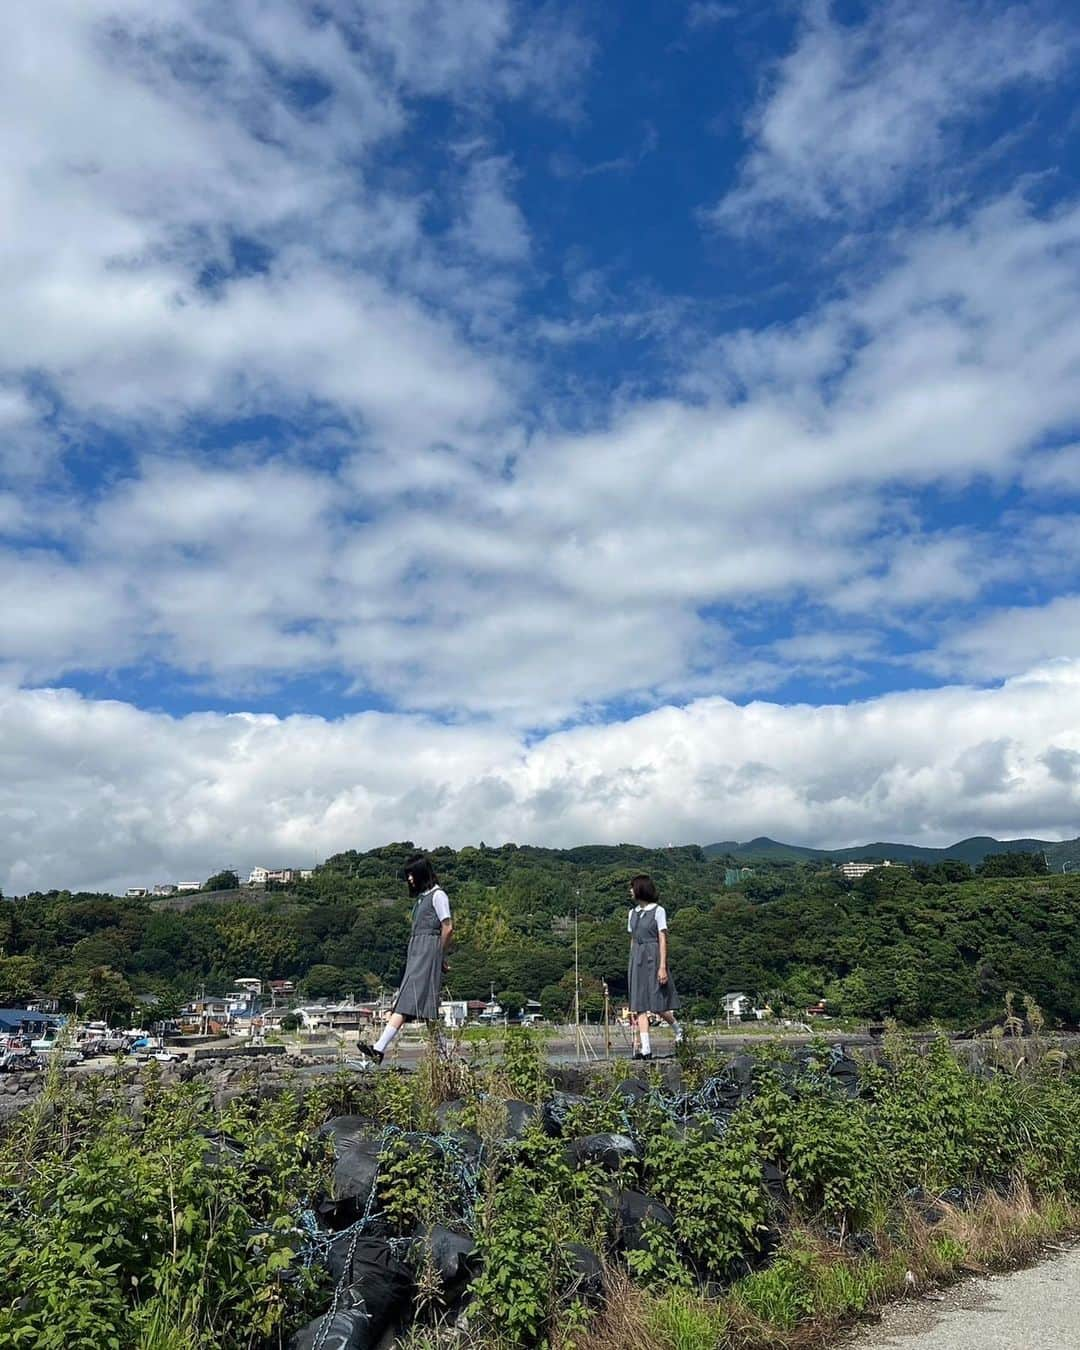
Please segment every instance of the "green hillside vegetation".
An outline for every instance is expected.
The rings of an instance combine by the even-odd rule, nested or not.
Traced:
[[[616,1009],[625,993],[627,881],[637,870],[653,873],[670,916],[672,968],[690,1015],[713,1016],[727,991],[742,991],[794,1012],[824,996],[838,1016],[969,1025],[994,1016],[1010,989],[1034,996],[1052,1022],[1074,1025],[1080,1018],[1080,875],[1047,875],[1041,855],[1006,854],[989,857],[977,874],[962,861],[877,870],[852,885],[820,863],[780,861],[761,865],[737,887],[724,888],[724,872],[734,859],[695,847],[653,850],[631,846],[591,846],[564,851],[512,845],[480,847],[431,854],[454,907],[456,934],[447,989],[457,998],[478,998],[509,989],[540,1000],[549,1016],[563,1015],[571,1002],[575,912],[578,926],[585,1012],[599,1016],[605,979]],[[370,995],[395,986],[402,969],[410,916],[400,872],[415,846],[405,841],[375,850],[337,854],[287,894],[244,893],[225,904],[194,896],[183,911],[157,907],[160,902],[52,890],[0,904],[0,1006],[46,991],[97,1015],[120,1015],[139,992],[157,992],[165,1005],[184,1001],[201,987],[220,992],[241,976],[294,979],[308,996]]]
[[[417,1073],[341,1074],[268,1088],[256,1078],[218,1110],[208,1081],[166,1081],[157,1063],[142,1070],[137,1111],[116,1076],[65,1077],[54,1067],[39,1101],[0,1128],[0,1345],[37,1350],[270,1350],[343,1346],[387,1345],[401,1323],[400,1346],[418,1350],[775,1350],[803,1350],[831,1342],[854,1315],[969,1271],[1031,1258],[1080,1222],[1080,1077],[1074,1060],[1036,1035],[1020,1050],[1008,1037],[990,1047],[983,1071],[971,1073],[940,1036],[921,1050],[899,1033],[887,1039],[882,1064],[838,1060],[821,1041],[792,1056],[774,1044],[730,1064],[687,1043],[673,1079],[651,1065],[646,1081],[628,1080],[625,1061],[590,1073],[580,1096],[554,1095],[540,1045],[525,1031],[510,1029],[499,1063],[485,1056],[448,1063],[432,1041]],[[467,1320],[446,1326],[469,1294]]]

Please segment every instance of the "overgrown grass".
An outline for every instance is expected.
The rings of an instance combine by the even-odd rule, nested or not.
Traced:
[[[598,1073],[565,1124],[566,1134],[629,1132],[641,1157],[609,1166],[580,1165],[534,1121],[507,1140],[507,1099],[538,1105],[551,1089],[538,1038],[515,1031],[496,1054],[448,1055],[442,1038],[432,1037],[417,1073],[333,1074],[277,1101],[241,1100],[216,1113],[197,1084],[165,1087],[157,1064],[142,1072],[144,1105],[134,1117],[117,1084],[100,1077],[77,1089],[54,1070],[42,1101],[19,1118],[0,1143],[0,1345],[48,1350],[264,1350],[327,1300],[315,1277],[297,1267],[296,1215],[305,1195],[328,1181],[327,1158],[314,1133],[329,1115],[360,1114],[399,1131],[472,1130],[481,1149],[466,1186],[446,1153],[390,1134],[375,1190],[384,1231],[407,1236],[417,1223],[441,1222],[474,1235],[482,1261],[464,1326],[450,1328],[437,1279],[422,1268],[410,1350],[515,1350],[536,1345],[565,1350],[804,1350],[856,1315],[908,1290],[1033,1258],[1054,1237],[1080,1227],[1080,1074],[1054,1046],[1044,1043],[1029,1007],[1030,1040],[1006,1034],[980,1073],[970,1073],[942,1039],[920,1049],[896,1034],[888,1038],[884,1064],[864,1066],[859,1096],[847,1097],[830,1075],[828,1047],[816,1046],[800,1069],[778,1048],[756,1052],[752,1093],[738,1105],[676,1121],[655,1067],[637,1092],[617,1091],[635,1065]],[[721,1062],[691,1043],[682,1054],[682,1087],[689,1093],[714,1090]],[[645,1191],[659,1207],[629,1236],[617,1218],[619,1189]],[[205,1129],[221,1129],[245,1145],[242,1157],[207,1162]],[[583,1287],[575,1251],[594,1252],[603,1264],[606,1299]],[[447,1102],[457,1103],[457,1120],[446,1124]]]

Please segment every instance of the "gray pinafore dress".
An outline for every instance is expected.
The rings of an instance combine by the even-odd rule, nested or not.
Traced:
[[[443,955],[441,939],[441,923],[434,909],[433,897],[438,887],[433,887],[418,896],[413,909],[411,934],[407,952],[406,967],[392,1011],[411,1019],[432,1020],[437,1018],[441,992]]]
[[[631,941],[628,975],[629,1005],[632,1013],[659,1012],[671,1012],[678,1008],[679,1000],[670,971],[666,985],[660,985],[658,978],[660,959],[659,934],[657,927],[655,907],[648,908],[636,907],[629,914]]]

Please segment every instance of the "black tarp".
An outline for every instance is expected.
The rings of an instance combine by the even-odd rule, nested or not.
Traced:
[[[637,1249],[643,1245],[643,1229],[647,1223],[670,1230],[674,1225],[674,1215],[668,1207],[646,1194],[632,1190],[611,1190],[602,1195],[603,1202],[615,1220],[615,1240],[618,1247],[624,1251]]]
[[[373,1340],[378,1338],[392,1323],[402,1325],[410,1316],[414,1287],[414,1278],[411,1270],[396,1254],[387,1241],[375,1237],[359,1236],[351,1245],[351,1256],[339,1282],[344,1287],[339,1301],[348,1308],[363,1308],[367,1313]]]
[[[471,1280],[477,1272],[479,1261],[476,1251],[476,1243],[470,1236],[456,1232],[439,1223],[431,1226],[418,1226],[413,1235],[411,1258],[414,1264],[418,1266],[426,1250],[430,1252],[434,1266],[445,1288],[451,1290]]]
[[[543,1105],[541,1112],[542,1127],[547,1135],[554,1138],[561,1137],[567,1116],[573,1108],[583,1103],[586,1099],[579,1094],[564,1092],[555,1092]]]
[[[507,1115],[506,1128],[506,1137],[513,1139],[520,1138],[539,1115],[539,1109],[536,1104],[512,1099],[506,1102]]]
[[[614,1093],[626,1099],[627,1103],[636,1103],[649,1096],[650,1090],[649,1084],[639,1079],[626,1079],[616,1085]]]
[[[377,1338],[373,1336],[369,1317],[363,1309],[348,1309],[314,1319],[293,1335],[288,1344],[290,1350],[351,1350],[370,1350],[375,1346]]]
[[[357,1115],[342,1115],[327,1120],[318,1131],[318,1137],[330,1139],[336,1152],[346,1147],[354,1146],[359,1143],[382,1138],[383,1128],[379,1122],[371,1118]]]
[[[614,1172],[625,1166],[640,1166],[641,1151],[632,1138],[624,1134],[604,1133],[579,1137],[568,1142],[566,1146],[574,1162],[578,1165],[592,1163]]]
[[[565,1292],[568,1297],[579,1298],[589,1304],[597,1304],[602,1301],[605,1293],[605,1281],[603,1265],[596,1253],[581,1244],[570,1244],[564,1249],[570,1269],[571,1281],[569,1288]]]

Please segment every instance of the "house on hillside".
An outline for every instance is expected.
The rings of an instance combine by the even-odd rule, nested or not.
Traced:
[[[879,868],[899,867],[904,868],[905,864],[895,863],[887,859],[883,861],[847,861],[838,865],[837,870],[840,876],[849,880],[856,880]]]
[[[752,999],[748,994],[741,992],[731,992],[724,994],[722,1002],[722,1010],[726,1018],[740,1019],[752,1011]]]
[[[60,1006],[59,999],[39,991],[26,1001],[26,1011],[42,1014],[58,1014]]]
[[[264,887],[269,884],[291,884],[296,881],[311,878],[314,869],[294,868],[290,867],[284,868],[271,869],[261,866],[251,868],[247,882],[247,886]]]

